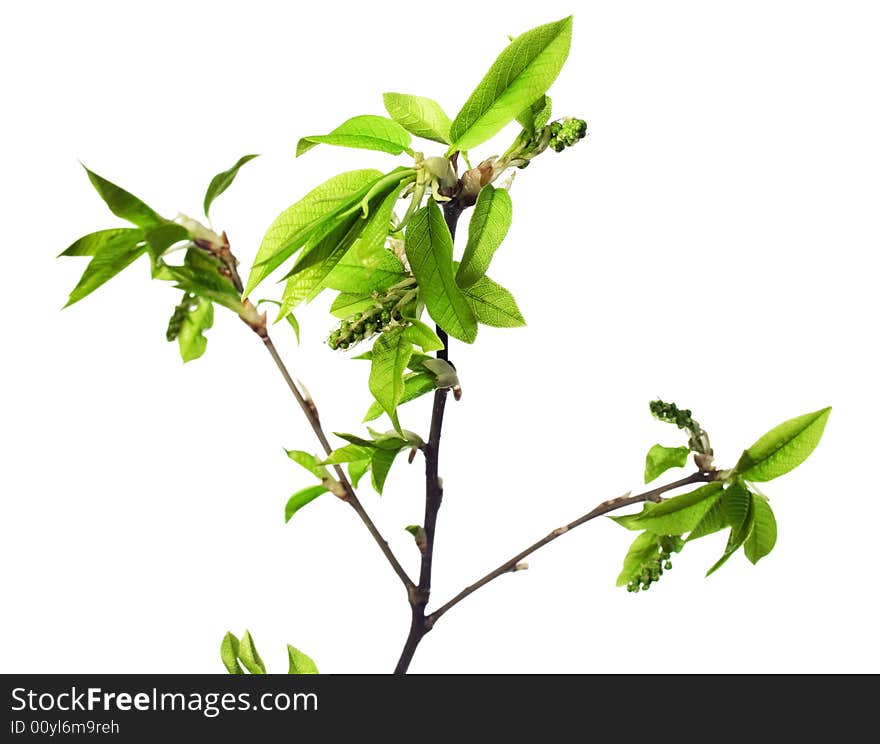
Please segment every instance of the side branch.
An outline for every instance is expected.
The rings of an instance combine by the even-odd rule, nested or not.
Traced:
[[[718,475],[717,471],[698,471],[689,476],[638,495],[619,497],[603,502],[586,514],[567,524],[554,530],[544,537],[475,582],[467,587],[440,608],[426,617],[427,630],[431,628],[446,612],[479,589],[503,574],[515,571],[519,563],[525,558],[569,531],[597,517],[626,506],[647,501],[659,501],[662,493],[695,483],[709,482],[716,479]]]

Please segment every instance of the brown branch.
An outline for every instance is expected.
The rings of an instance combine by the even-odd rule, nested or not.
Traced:
[[[425,618],[426,632],[430,630],[440,617],[464,599],[503,574],[515,571],[519,563],[525,558],[569,531],[597,517],[623,507],[647,501],[659,501],[662,494],[687,485],[715,480],[718,475],[717,471],[697,471],[690,476],[637,495],[620,497],[603,502],[586,514],[565,525],[554,530],[544,537],[461,591],[449,601]]]

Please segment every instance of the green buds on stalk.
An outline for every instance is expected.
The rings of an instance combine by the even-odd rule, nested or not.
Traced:
[[[708,435],[701,427],[697,421],[693,419],[690,409],[679,409],[675,403],[669,403],[659,400],[650,402],[651,413],[659,420],[673,424],[687,432],[690,438],[688,444],[690,450],[696,453],[698,457],[703,456],[698,464],[703,469],[711,469],[711,457],[713,453],[710,444]]]
[[[672,569],[671,554],[680,550],[683,542],[679,537],[671,536],[655,536],[656,548],[648,558],[642,562],[640,571],[627,583],[627,592],[647,591],[650,586],[661,578],[665,570]]]
[[[404,316],[404,308],[412,303],[418,295],[418,289],[414,278],[409,277],[383,293],[373,292],[374,301],[373,305],[341,321],[340,326],[329,335],[328,344],[331,349],[346,349],[379,333],[406,326],[411,324]]]
[[[552,122],[549,126],[550,138],[548,144],[549,147],[556,152],[562,152],[566,147],[570,147],[574,145],[581,139],[585,137],[587,130],[587,124],[584,120],[568,117],[559,121]]]

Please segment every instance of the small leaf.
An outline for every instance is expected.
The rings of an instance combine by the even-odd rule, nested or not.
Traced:
[[[230,674],[245,674],[238,662],[239,648],[239,641],[231,632],[227,632],[222,641],[220,649],[220,654],[223,665]]]
[[[511,224],[512,214],[512,203],[508,190],[501,188],[496,189],[491,184],[484,187],[480,192],[469,224],[468,241],[460,264],[456,274],[456,281],[460,287],[465,288],[472,285],[485,275],[493,256],[505,237]]]
[[[572,18],[568,17],[559,21],[537,27],[515,38],[498,57],[457,115],[450,128],[450,136],[454,144],[450,150],[468,150],[488,140],[547,91],[558,75],[567,57],[571,40]]]
[[[238,656],[245,668],[252,674],[266,674],[266,668],[264,663],[257,651],[250,633],[246,630],[240,641]]]
[[[763,557],[770,553],[775,545],[777,537],[777,526],[774,514],[766,498],[758,494],[752,494],[752,521],[751,530],[744,544],[744,552],[749,561],[755,564]]]
[[[735,482],[723,492],[722,501],[726,522],[731,525],[731,529],[726,547],[722,556],[709,570],[706,575],[710,575],[723,565],[729,558],[745,542],[751,527],[752,504],[751,494],[741,483]]]
[[[456,284],[452,260],[453,245],[451,236],[440,209],[434,200],[429,200],[427,206],[420,209],[412,216],[406,231],[406,253],[420,289],[421,295],[433,320],[448,334],[468,343],[473,343],[477,334],[477,321],[467,299]]]
[[[71,292],[65,307],[72,305],[85,297],[119,273],[147,251],[147,244],[133,235],[127,235],[125,239],[106,240],[101,247],[97,248],[78,283]],[[139,235],[141,231],[132,231]]]
[[[213,305],[211,301],[198,296],[195,300],[195,306],[186,312],[177,335],[180,353],[184,363],[198,358],[204,354],[207,346],[207,340],[202,333],[213,326]]]
[[[381,495],[383,491],[385,481],[392,465],[400,449],[376,449],[373,453],[371,464],[372,474],[372,483],[377,493]]]
[[[354,488],[357,488],[360,480],[370,467],[371,463],[370,459],[360,460],[348,463],[348,470],[351,483]]]
[[[687,462],[688,455],[690,450],[686,447],[669,448],[655,443],[647,453],[644,477],[646,483],[650,482],[669,469],[676,467],[683,467]]]
[[[545,126],[548,122],[550,118],[552,110],[552,103],[549,96],[542,95],[527,109],[517,116],[517,120],[530,135],[534,134],[536,130]]]
[[[817,446],[823,433],[831,408],[827,408],[791,419],[772,429],[744,452],[736,467],[736,473],[746,480],[756,482],[768,481],[787,473],[805,461]]]
[[[315,663],[309,656],[288,644],[289,668],[289,674],[317,674],[319,673]]]
[[[217,174],[210,183],[206,192],[204,200],[204,212],[207,217],[212,202],[230,186],[237,175],[239,170],[243,165],[259,156],[255,154],[242,156],[230,169]]]
[[[293,515],[300,509],[324,493],[328,492],[328,489],[322,485],[314,485],[303,489],[293,494],[289,499],[285,507],[285,522],[289,522]]]
[[[103,200],[114,214],[142,228],[147,228],[162,224],[167,221],[135,196],[83,166],[91,182]]]
[[[399,124],[414,135],[445,144],[451,143],[449,135],[451,121],[440,105],[435,101],[429,98],[392,92],[383,94],[383,101],[388,114]]]
[[[374,447],[369,445],[349,444],[334,450],[323,462],[323,465],[341,464],[365,459],[369,459],[372,455]]]
[[[187,250],[183,266],[163,265],[161,277],[175,281],[177,287],[220,304],[239,314],[243,308],[239,294],[229,279],[220,273],[222,265],[218,259],[200,248],[194,246]]]
[[[436,389],[435,379],[433,375],[425,373],[413,373],[404,377],[404,392],[398,404],[398,407]],[[380,417],[384,411],[383,406],[374,400],[363,419],[364,422],[372,421]]]
[[[639,575],[643,564],[655,557],[658,553],[657,537],[651,533],[645,532],[635,538],[625,557],[623,569],[616,580],[616,586],[624,586],[628,584]]]
[[[412,343],[403,337],[402,330],[398,328],[380,335],[374,345],[369,381],[369,388],[374,397],[388,414],[396,429],[401,429],[397,420],[396,408],[402,398],[404,390],[403,375],[412,352]]]
[[[319,459],[313,455],[304,451],[292,450],[286,450],[286,453],[289,458],[300,465],[320,480],[323,480],[329,477],[329,473],[325,467],[321,465]]]
[[[405,152],[412,154],[410,148],[411,138],[408,132],[397,122],[385,117],[370,115],[363,115],[350,118],[327,135],[314,135],[301,138],[297,145],[296,156],[298,157],[319,144],[325,144],[381,151],[395,155]]]
[[[311,191],[296,203],[286,209],[273,221],[263,238],[253,265],[245,290],[245,296],[301,247],[315,229],[326,221],[330,221],[364,197],[372,185],[382,178],[382,172],[371,169],[346,172],[333,177]]]
[[[403,338],[413,344],[421,347],[426,353],[443,349],[445,347],[443,342],[435,332],[434,330],[424,323],[415,319],[409,319],[410,325],[406,326],[403,331]]]
[[[483,276],[473,284],[461,290],[478,322],[489,326],[503,328],[526,326],[526,323],[511,293],[505,288],[488,277]]]

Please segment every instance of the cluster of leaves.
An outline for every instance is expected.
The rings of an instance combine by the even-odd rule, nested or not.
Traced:
[[[722,555],[708,571],[707,576],[722,566],[741,546],[753,565],[772,551],[777,537],[776,521],[768,500],[753,484],[769,481],[787,473],[802,463],[818,445],[831,410],[827,408],[786,421],[769,431],[744,452],[733,470],[715,472],[716,479],[692,491],[657,503],[646,502],[639,513],[611,518],[628,529],[642,531],[630,548],[617,581],[618,586],[627,586],[630,591],[646,589],[662,575],[662,568],[670,568],[669,557],[672,552],[678,552],[689,542],[728,528],[728,539]],[[670,468],[684,466],[690,449],[665,447],[654,445],[646,458],[645,481],[649,482]],[[689,410],[682,411],[673,405],[655,401],[650,407],[657,417],[691,431],[703,431],[694,423]],[[691,435],[692,444],[701,440]]]
[[[257,650],[249,631],[246,630],[240,639],[230,632],[226,633],[221,643],[220,654],[223,665],[230,674],[244,674],[245,670],[251,674],[267,674],[266,667]],[[313,660],[307,655],[293,646],[288,644],[289,674],[319,674],[318,670]]]

